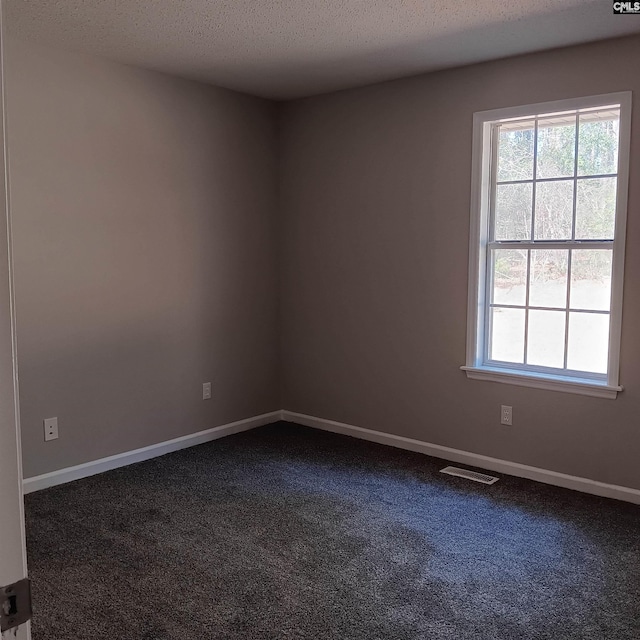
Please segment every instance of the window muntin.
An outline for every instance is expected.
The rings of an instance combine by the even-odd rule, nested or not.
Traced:
[[[482,192],[475,195],[478,248],[475,253],[480,259],[476,273],[475,306],[474,335],[470,335],[466,370],[481,368],[585,381],[606,385],[617,385],[617,365],[620,329],[622,262],[613,257],[623,251],[626,191],[620,189],[621,109],[630,107],[630,94],[616,94],[621,100],[580,105],[578,100],[568,108],[523,112],[525,117],[491,118],[491,112],[481,113],[482,159],[475,167],[474,186]]]

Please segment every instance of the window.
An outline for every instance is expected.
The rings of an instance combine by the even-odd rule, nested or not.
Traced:
[[[631,102],[630,92],[476,113],[474,123],[468,338],[466,370],[468,377],[613,398],[622,389],[618,384]]]

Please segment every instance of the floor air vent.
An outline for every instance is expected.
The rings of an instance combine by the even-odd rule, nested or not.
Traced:
[[[449,466],[441,470],[442,473],[464,478],[489,485],[497,482],[499,478],[468,470],[450,466]]]

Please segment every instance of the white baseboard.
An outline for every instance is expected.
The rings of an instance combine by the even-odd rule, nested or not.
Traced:
[[[23,479],[23,490],[26,494],[160,456],[179,450],[259,427],[280,420],[284,420],[315,428],[424,454],[446,460],[574,490],[594,495],[640,504],[640,490],[569,475],[408,438],[285,410],[280,410],[241,420],[153,445],[45,474]]]
[[[586,478],[578,477],[473,453],[404,437],[367,429],[338,422],[285,410],[281,412],[281,419],[302,425],[408,450],[451,461],[523,478],[599,496],[640,504],[640,490],[621,486],[608,484]]]
[[[212,441],[226,436],[256,428],[282,419],[282,411],[275,411],[230,423],[156,444],[89,462],[33,477],[23,479],[23,490],[25,494],[94,475],[110,470],[143,461],[182,449]]]

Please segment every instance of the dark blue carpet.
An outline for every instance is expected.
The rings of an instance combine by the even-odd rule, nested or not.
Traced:
[[[27,526],[30,569],[34,584],[34,640],[180,639],[459,640],[553,639],[640,640],[640,507],[505,476],[491,487],[438,473],[445,463],[436,459],[284,423],[280,423],[27,496]]]

